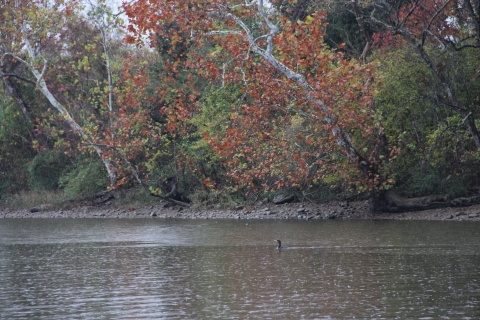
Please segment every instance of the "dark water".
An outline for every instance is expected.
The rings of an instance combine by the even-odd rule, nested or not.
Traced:
[[[201,319],[309,319],[336,318],[431,318],[480,319],[480,224],[469,222],[337,221],[299,222],[290,221],[200,220],[57,219],[2,219],[0,223],[0,319],[30,318],[67,319],[142,319],[146,318]],[[277,252],[274,240],[278,238],[295,248]]]

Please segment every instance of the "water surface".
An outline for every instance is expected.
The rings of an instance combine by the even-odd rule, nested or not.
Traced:
[[[0,319],[31,318],[109,319],[117,318],[228,319],[258,319],[387,318],[480,318],[480,224],[469,222],[412,221],[328,221],[214,220],[118,219],[2,219],[0,223]],[[277,252],[275,238],[293,248]]]

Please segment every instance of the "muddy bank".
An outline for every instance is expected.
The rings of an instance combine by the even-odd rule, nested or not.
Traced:
[[[293,203],[278,205],[271,203],[261,203],[254,206],[237,207],[236,209],[211,209],[207,210],[200,208],[185,208],[164,203],[136,208],[126,208],[117,207],[113,204],[101,207],[95,206],[82,206],[69,209],[55,210],[44,205],[26,210],[16,210],[0,209],[0,218],[167,218],[190,219],[277,219],[310,220],[341,219],[339,220],[364,219],[418,220],[480,221],[480,205],[466,207],[446,208],[412,212],[396,213],[372,213],[364,200],[359,202]]]

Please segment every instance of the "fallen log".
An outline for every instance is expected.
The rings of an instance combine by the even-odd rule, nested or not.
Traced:
[[[410,198],[401,197],[396,193],[392,191],[388,191],[378,198],[369,200],[370,210],[374,212],[389,212],[393,213],[397,212],[414,211],[450,207],[469,206],[480,202],[480,196],[464,197],[449,200],[446,195],[431,195],[422,197]]]

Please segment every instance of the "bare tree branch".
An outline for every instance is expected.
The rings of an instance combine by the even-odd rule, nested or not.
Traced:
[[[187,203],[179,201],[176,200],[169,197],[170,195],[163,196],[163,195],[152,192],[142,179],[140,177],[138,172],[127,158],[122,154],[116,150],[118,154],[120,154],[129,167],[132,173],[136,179],[145,190],[152,196],[157,197],[164,200],[183,207],[191,207],[191,205]]]
[[[430,28],[433,22],[436,18],[445,8],[451,1],[451,0],[447,1],[446,1],[443,6],[440,7],[431,18],[425,29],[423,30],[422,35],[422,45],[424,45],[426,38],[427,32],[428,32],[432,35],[434,35],[430,32]]]
[[[7,77],[14,77],[26,82],[30,83],[31,84],[36,85],[36,83],[30,80],[20,76],[16,74],[10,74],[0,73],[0,78]]]
[[[291,69],[277,59],[272,53],[272,47],[267,44],[267,49],[263,49],[258,46],[251,30],[240,18],[229,12],[216,12],[215,15],[221,18],[230,19],[236,23],[238,27],[242,29],[244,33],[243,35],[248,42],[252,51],[261,56],[272,66],[283,74],[287,78],[295,82],[306,91],[306,98],[319,106],[325,115],[323,118],[324,121],[333,126],[332,133],[337,140],[337,144],[345,150],[349,160],[366,168],[368,164],[367,160],[360,155],[353,145],[349,136],[340,129],[336,124],[336,120],[329,111],[323,100],[314,97],[314,89],[303,75]],[[278,27],[274,25],[265,17],[265,13],[262,7],[258,6],[258,9],[265,22],[270,27],[271,32],[267,35],[273,45],[273,38],[279,31]],[[259,0],[259,4],[263,2]]]

